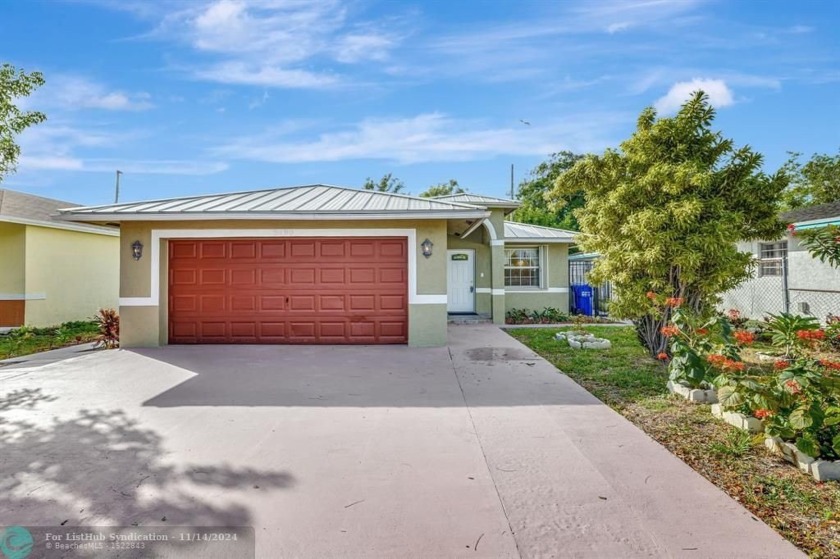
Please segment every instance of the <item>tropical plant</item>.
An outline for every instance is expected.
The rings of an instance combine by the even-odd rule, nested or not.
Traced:
[[[400,193],[404,191],[405,185],[400,179],[393,177],[392,173],[386,173],[379,181],[375,181],[369,177],[365,181],[362,189],[380,192]]]
[[[732,327],[726,317],[718,315],[705,319],[689,310],[677,308],[672,312],[672,324],[663,328],[663,333],[670,341],[670,350],[671,358],[668,364],[670,379],[690,388],[710,387],[717,373],[716,366],[724,365],[733,368],[739,367],[740,359],[733,335]]]
[[[99,335],[96,340],[96,347],[103,347],[107,349],[112,349],[119,346],[119,338],[120,322],[118,312],[114,309],[106,309],[104,308],[99,310],[94,319],[97,323],[99,328]]]
[[[420,197],[429,197],[444,196],[465,193],[465,189],[459,186],[458,182],[454,179],[450,179],[447,183],[441,183],[431,186],[425,191],[419,194]]]
[[[790,153],[790,157],[784,165],[783,169],[790,179],[790,186],[785,190],[783,199],[786,207],[791,208],[823,204],[840,201],[840,151],[836,155],[820,154],[813,154],[811,158],[803,164],[800,161],[801,153]]]
[[[811,256],[834,267],[840,267],[840,226],[834,225],[830,225],[823,227],[807,229],[796,229],[791,225],[788,230],[799,239],[799,243],[804,246]]]
[[[809,339],[810,334],[804,334],[800,332],[812,332],[819,331],[820,325],[819,321],[814,317],[798,315],[793,315],[789,313],[781,313],[777,315],[770,314],[766,324],[770,333],[772,344],[783,351],[782,356],[789,359],[800,353],[805,346],[805,342]]]
[[[706,93],[696,92],[672,118],[658,118],[653,108],[645,109],[639,118],[637,129],[617,150],[611,149],[599,156],[588,156],[560,175],[549,195],[551,202],[561,204],[566,196],[585,190],[585,205],[575,213],[581,227],[580,243],[584,251],[601,254],[589,276],[591,282],[612,281],[616,291],[610,309],[614,316],[633,319],[643,343],[653,357],[666,350],[669,341],[660,333],[670,320],[670,311],[652,313],[645,294],[652,291],[667,297],[682,298],[686,307],[702,314],[711,314],[720,295],[750,277],[751,255],[738,250],[736,242],[779,237],[785,229],[777,217],[778,202],[788,180],[782,171],[768,177],[762,170],[762,156],[748,147],[736,148],[733,141],[712,130],[715,112]]]

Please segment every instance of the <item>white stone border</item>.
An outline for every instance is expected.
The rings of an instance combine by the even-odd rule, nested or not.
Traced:
[[[712,415],[740,429],[753,433],[759,433],[764,432],[764,423],[757,418],[744,415],[738,412],[724,410],[722,404],[712,404],[711,409]]]
[[[407,237],[408,253],[408,286],[409,304],[447,304],[447,294],[417,294],[417,268],[416,229],[388,229],[151,229],[150,260],[151,276],[150,280],[151,292],[148,297],[120,297],[119,306],[159,306],[160,294],[160,242],[164,239],[195,238],[251,238],[316,237]]]
[[[675,382],[668,380],[667,387],[671,393],[679,395],[694,403],[717,403],[717,392],[713,389],[692,389]]]
[[[840,460],[836,461],[828,461],[814,458],[803,453],[792,443],[783,441],[778,437],[767,437],[765,440],[765,446],[772,452],[779,455],[785,460],[799,467],[802,472],[813,476],[817,481],[840,480]]]

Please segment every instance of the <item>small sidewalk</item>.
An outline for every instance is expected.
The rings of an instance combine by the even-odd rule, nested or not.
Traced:
[[[495,326],[450,326],[450,356],[481,447],[521,557],[603,557],[782,558],[805,557],[802,552],[614,410],[605,405],[542,358]]]
[[[84,355],[96,350],[93,343],[84,343],[66,347],[0,360],[0,374],[5,369],[19,369],[37,367]]]

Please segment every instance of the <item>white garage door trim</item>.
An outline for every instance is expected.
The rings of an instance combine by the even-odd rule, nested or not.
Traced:
[[[408,280],[409,304],[447,304],[446,294],[439,295],[417,294],[417,264],[416,229],[171,229],[152,229],[151,234],[151,275],[150,282],[152,294],[148,297],[120,297],[119,302],[120,306],[159,306],[160,292],[160,241],[164,239],[189,238],[242,238],[257,237],[261,238],[282,237],[372,237],[383,236],[406,237],[408,245]]]

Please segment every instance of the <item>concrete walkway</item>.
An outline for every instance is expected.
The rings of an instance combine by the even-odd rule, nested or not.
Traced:
[[[133,351],[104,351],[0,376],[0,471],[0,525],[250,525],[256,529],[256,557],[740,557],[802,557],[790,544],[652,440],[511,337],[492,325],[450,327],[451,348],[270,346],[172,347]]]

